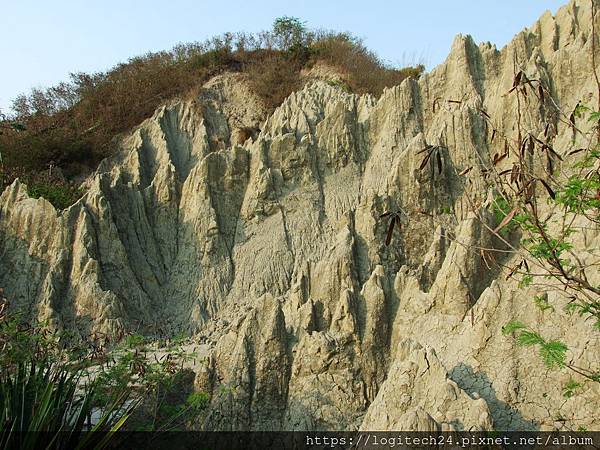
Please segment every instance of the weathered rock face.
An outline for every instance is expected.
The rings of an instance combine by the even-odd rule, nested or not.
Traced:
[[[164,106],[123,140],[121,152],[103,163],[88,184],[88,193],[68,210],[57,212],[47,201],[30,199],[24,186],[16,182],[0,196],[0,283],[13,305],[59,326],[77,330],[84,336],[101,333],[116,335],[136,330],[151,335],[186,331],[202,344],[206,358],[196,368],[196,386],[212,393],[207,429],[505,429],[600,428],[600,389],[590,384],[580,395],[564,400],[560,388],[570,375],[560,371],[547,372],[534,350],[518,348],[500,332],[503,324],[516,317],[552,337],[566,340],[580,365],[600,368],[599,334],[567,315],[558,321],[530,307],[533,293],[518,288],[515,281],[487,265],[473,246],[494,245],[484,227],[470,215],[471,203],[485,200],[489,190],[480,169],[505,145],[501,138],[491,143],[480,110],[485,110],[508,136],[516,128],[515,97],[507,96],[517,68],[549,86],[556,104],[569,110],[581,99],[591,104],[596,95],[591,65],[591,12],[588,3],[577,0],[518,35],[502,52],[487,44],[476,45],[470,37],[457,36],[447,61],[427,75],[385,91],[380,99],[351,95],[320,80],[293,94],[265,121],[257,99],[236,76],[222,76],[206,86],[196,102],[178,102]],[[571,129],[559,121],[551,104],[530,96],[523,119],[528,131],[541,134],[549,120],[556,130],[556,148],[571,149]],[[384,244],[388,224],[378,216],[387,211],[403,210],[402,223],[389,247]],[[420,171],[425,145],[441,145],[439,167],[435,158]],[[586,237],[587,249],[598,248],[598,234],[592,230]],[[456,175],[468,166],[475,166],[466,177]]]

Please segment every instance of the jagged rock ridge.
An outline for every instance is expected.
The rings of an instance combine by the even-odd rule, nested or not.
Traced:
[[[542,313],[528,308],[532,294],[487,265],[472,247],[490,245],[490,237],[470,212],[470,202],[486,200],[488,188],[480,169],[504,143],[490,142],[480,110],[487,111],[509,135],[516,125],[514,97],[504,95],[511,87],[516,68],[548,85],[558,106],[572,109],[579,100],[591,102],[596,96],[590,59],[591,10],[585,2],[573,1],[554,17],[546,13],[535,26],[520,33],[501,52],[489,44],[476,45],[470,37],[457,36],[447,61],[425,76],[385,91],[380,99],[349,94],[321,80],[292,95],[265,121],[259,103],[239,76],[225,75],[208,84],[197,101],[166,104],[122,141],[122,151],[99,167],[83,199],[59,213],[46,200],[29,198],[25,187],[17,181],[0,196],[0,283],[13,305],[57,326],[76,329],[84,336],[102,333],[117,335],[134,331],[154,335],[184,331],[194,335],[206,358],[195,367],[197,387],[212,393],[207,429],[509,429],[600,428],[599,389],[593,386],[572,399],[563,399],[559,386],[569,376],[552,371],[553,384],[535,381],[549,376],[533,350],[517,348],[499,332],[506,321],[517,317],[586,352],[589,366],[600,366],[600,341],[567,316],[559,325],[547,323]],[[550,105],[530,97],[525,121],[528,129],[540,134],[548,121],[555,127],[557,147],[569,151],[571,135]],[[384,212],[402,210],[403,223],[389,247],[384,245],[387,223],[378,217]],[[441,170],[434,159],[421,171],[422,150],[427,144],[440,145]],[[597,232],[586,237],[588,249],[599,246]],[[476,167],[465,178],[456,175],[467,166]]]

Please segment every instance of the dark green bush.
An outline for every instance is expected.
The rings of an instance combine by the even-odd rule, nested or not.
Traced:
[[[193,371],[182,369],[182,362],[196,355],[184,351],[180,343],[159,358],[148,356],[145,339],[138,335],[129,336],[121,345],[108,349],[107,342],[83,341],[64,331],[53,330],[46,325],[25,320],[25,315],[10,311],[0,288],[0,409],[0,449],[19,448],[24,449],[101,448],[108,443],[112,435],[106,433],[122,428],[167,431],[177,428],[183,429],[190,424],[207,408],[210,398],[207,393],[189,392],[193,383]],[[93,413],[96,420],[90,421]]]
[[[25,321],[20,314],[8,313],[7,303],[0,290],[0,386],[0,449],[81,448],[102,448],[109,444],[112,436],[108,431],[115,431],[122,427],[135,406],[135,401],[130,402],[129,389],[113,390],[104,403],[97,403],[102,387],[98,381],[89,378],[84,368],[74,364],[67,351],[61,348],[60,335],[42,326],[33,326]],[[96,411],[98,418],[92,425],[91,416]]]
[[[22,183],[27,185],[29,195],[33,198],[38,198],[42,197],[49,201],[54,207],[60,210],[67,208],[76,202],[84,194],[74,183],[66,181],[63,176],[57,175],[52,176],[52,170],[45,171],[41,173],[25,169],[21,167],[13,168],[6,166],[0,166],[0,190],[11,184],[18,177]],[[54,169],[55,173],[60,173],[58,169]]]
[[[58,183],[39,181],[27,186],[29,194],[32,198],[37,198],[42,197],[46,199],[58,209],[63,209],[67,208],[77,201],[81,196],[81,191],[72,185],[66,182]]]

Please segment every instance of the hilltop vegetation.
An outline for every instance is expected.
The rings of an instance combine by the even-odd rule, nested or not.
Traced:
[[[321,62],[337,69],[347,77],[347,89],[359,94],[370,93],[378,97],[385,87],[396,85],[409,76],[418,77],[424,69],[422,65],[400,69],[391,67],[364,46],[361,40],[348,33],[308,30],[297,18],[281,17],[274,22],[272,30],[256,34],[226,33],[202,43],[181,44],[168,51],[163,51],[132,58],[105,72],[91,73],[72,73],[70,81],[45,89],[33,89],[30,93],[18,96],[12,106],[13,114],[2,122],[4,132],[0,136],[2,163],[0,167],[0,187],[4,188],[18,176],[30,186],[31,195],[43,195],[62,209],[76,199],[80,192],[68,180],[76,180],[94,169],[100,161],[115,150],[114,138],[149,117],[159,105],[170,99],[192,97],[208,79],[223,72],[240,72],[246,74],[250,85],[263,101],[268,111],[272,111],[292,92],[302,87],[303,79],[301,71]]]

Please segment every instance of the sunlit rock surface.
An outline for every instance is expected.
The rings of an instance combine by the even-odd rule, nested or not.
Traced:
[[[218,430],[343,429],[479,430],[484,429],[600,429],[600,388],[590,385],[574,398],[564,399],[560,388],[571,376],[564,371],[547,371],[534,348],[518,348],[500,329],[510,319],[521,319],[550,337],[564,340],[573,350],[568,357],[587,367],[600,367],[599,333],[556,309],[561,321],[533,307],[533,290],[523,290],[495,266],[490,268],[473,247],[494,245],[488,233],[469,211],[488,197],[488,187],[481,170],[505,146],[501,137],[492,142],[480,110],[485,110],[508,137],[516,129],[516,97],[508,95],[516,70],[522,69],[530,79],[541,79],[553,94],[552,101],[530,95],[524,105],[523,126],[538,136],[549,122],[556,132],[555,147],[565,153],[573,148],[571,128],[560,122],[553,102],[568,111],[580,101],[596,105],[597,97],[591,64],[591,12],[588,2],[577,0],[560,9],[556,17],[547,14],[500,51],[490,44],[476,44],[471,37],[457,36],[446,62],[421,78],[384,91],[380,99],[349,94],[321,80],[291,95],[269,118],[239,76],[224,74],[207,85],[196,100],[168,103],[123,139],[120,152],[102,165],[87,183],[87,194],[68,210],[56,211],[45,199],[29,199],[26,187],[17,181],[0,196],[0,285],[13,306],[60,327],[76,330],[84,337],[139,332],[152,336],[186,332],[202,345],[204,358],[196,364],[196,385],[213,395],[205,427]],[[385,211],[400,211],[402,224],[386,247],[387,221],[378,217]],[[435,157],[420,171],[424,146],[441,145],[439,167]],[[589,231],[582,252],[599,247],[598,233]],[[469,166],[475,167],[463,178],[457,174]],[[510,254],[501,263],[513,264]]]

